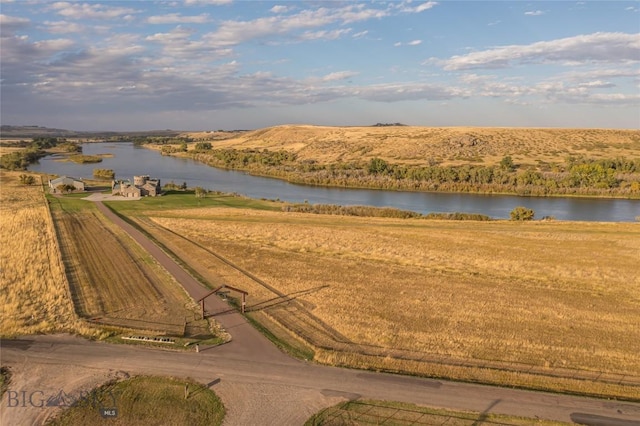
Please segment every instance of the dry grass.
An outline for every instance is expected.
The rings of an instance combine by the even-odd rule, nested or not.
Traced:
[[[3,319],[0,323],[0,335],[7,336],[22,334],[59,332],[61,331],[93,335],[99,334],[97,330],[88,326],[75,315],[50,215],[41,186],[26,186],[19,183],[20,172],[10,172],[2,170],[0,174],[0,267],[2,282],[0,289],[0,303]]]
[[[640,375],[640,329],[634,326],[640,306],[640,278],[637,273],[637,260],[640,256],[640,229],[637,224],[468,222],[456,223],[434,221],[322,217],[294,214],[224,209],[172,211],[170,217],[154,217],[152,221],[224,256],[285,294],[298,294],[297,298],[315,316],[354,343],[443,355],[464,359],[507,361],[531,365]],[[250,305],[263,304],[274,295],[246,278],[241,285],[251,293]],[[207,267],[207,255],[203,252],[196,262]]]
[[[332,127],[289,125],[269,128],[239,134],[223,141],[217,133],[212,133],[210,138],[216,148],[285,150],[298,153],[298,160],[314,160],[323,164],[341,161],[359,161],[379,157],[393,163],[422,164],[429,160],[436,161],[445,166],[471,163],[492,165],[497,164],[504,155],[510,155],[517,164],[537,165],[541,162],[556,163],[568,155],[585,155],[592,159],[622,157],[637,158],[640,154],[640,130],[511,128],[484,128],[462,127],[439,128],[423,127]],[[200,134],[184,134],[201,140],[208,135]]]

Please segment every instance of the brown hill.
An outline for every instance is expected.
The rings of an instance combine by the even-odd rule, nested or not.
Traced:
[[[589,158],[613,158],[617,157],[640,158],[640,130],[590,129],[510,128],[451,127],[376,126],[370,127],[328,127],[304,125],[284,125],[223,136],[214,131],[210,136],[215,148],[286,150],[297,153],[299,160],[314,160],[320,163],[331,163],[341,161],[364,160],[379,157],[393,163],[414,164],[423,164],[428,161],[445,165],[455,165],[468,163],[481,164],[495,164],[506,155],[511,155],[516,163],[536,165],[542,162],[558,162],[570,155],[583,155]],[[201,141],[205,135],[201,133],[196,135]]]

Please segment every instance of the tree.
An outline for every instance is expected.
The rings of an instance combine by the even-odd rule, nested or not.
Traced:
[[[58,191],[59,191],[62,193],[68,193],[73,191],[76,189],[73,185],[67,184],[61,184],[57,186]]]
[[[535,213],[533,209],[526,208],[526,207],[519,206],[515,208],[510,212],[510,217],[512,221],[524,221],[533,220]]]
[[[22,174],[19,176],[21,184],[29,185],[33,185],[35,182],[35,177],[31,175]]]
[[[210,150],[212,147],[211,143],[207,142],[198,142],[197,144],[196,142],[195,149],[198,150]]]
[[[372,174],[377,174],[384,173],[388,168],[388,164],[385,160],[376,157],[376,158],[371,159],[368,168],[369,173]]]
[[[515,169],[516,168],[511,156],[508,155],[504,157],[503,158],[500,163],[500,167],[504,170],[509,171],[514,171]]]
[[[208,191],[205,189],[201,187],[195,187],[195,196],[198,198],[205,198]]]

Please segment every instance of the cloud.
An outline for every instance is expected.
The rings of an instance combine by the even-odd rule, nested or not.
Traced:
[[[579,84],[579,87],[594,88],[611,88],[616,87],[616,85],[610,82],[603,81],[601,80],[594,80],[596,81],[591,81]]]
[[[368,30],[364,30],[364,31],[359,32],[352,35],[353,38],[359,38],[363,37],[367,35],[369,31]]]
[[[172,58],[184,60],[190,59],[197,62],[203,59],[202,54],[206,53],[212,56],[207,58],[211,60],[221,57],[228,56],[232,50],[219,47],[202,40],[191,40],[191,37],[196,31],[180,26],[178,26],[167,33],[156,33],[145,38],[146,41],[162,44],[163,54],[164,58]]]
[[[383,102],[395,102],[411,100],[442,101],[462,97],[467,97],[465,91],[459,88],[448,85],[442,85],[418,82],[388,83],[383,84],[366,86],[350,90],[351,95],[362,99]]]
[[[290,9],[290,7],[281,5],[274,5],[270,10],[270,12],[277,14],[285,13],[289,11]]]
[[[234,1],[232,0],[184,0],[184,4],[188,6],[193,5],[223,5],[230,4]]]
[[[598,32],[591,34],[538,42],[527,45],[509,45],[459,56],[454,56],[446,60],[433,59],[429,61],[439,63],[446,70],[458,70],[484,68],[503,68],[511,66],[515,63],[557,63],[572,64],[598,62],[609,62],[614,63],[637,62],[640,57],[640,33],[635,34]]]
[[[209,43],[220,46],[233,46],[254,39],[266,39],[271,37],[288,35],[301,30],[307,30],[336,23],[344,24],[387,16],[389,11],[374,9],[367,9],[365,5],[359,4],[350,4],[344,7],[328,8],[320,8],[312,10],[305,10],[292,15],[263,17],[247,21],[230,20],[222,22],[217,30],[202,37]]]
[[[334,40],[339,38],[351,32],[352,28],[346,28],[348,29],[343,29],[327,31],[325,30],[317,31],[311,32],[313,31],[308,31],[304,33],[300,36],[300,39],[305,40],[317,40],[321,39],[330,40]]]
[[[113,19],[120,18],[129,19],[131,14],[137,13],[136,9],[121,7],[115,7],[98,4],[63,2],[56,2],[51,5],[51,9],[55,10],[58,14],[66,17],[70,19]]]
[[[430,1],[420,5],[415,8],[415,12],[418,13],[432,8],[439,4],[437,3],[439,2]]]
[[[210,18],[208,14],[204,13],[199,15],[193,16],[183,16],[177,13],[171,13],[171,14],[151,16],[146,21],[151,24],[171,24],[190,23],[197,24],[210,22]]]
[[[15,33],[15,31],[28,27],[30,23],[30,20],[25,18],[9,16],[4,14],[0,14],[0,30],[3,36],[8,35]]]
[[[422,40],[413,40],[411,41],[406,43],[398,42],[394,43],[395,48],[396,47],[399,47],[404,45],[411,46],[416,46],[422,44]]]
[[[419,13],[432,8],[438,5],[440,3],[433,1],[429,1],[421,4],[417,6],[412,6],[410,1],[404,1],[399,3],[397,7],[399,8],[401,12],[408,13]]]
[[[545,14],[545,12],[540,10],[536,10],[534,11],[526,11],[524,14],[528,16],[540,16],[544,14]]]
[[[334,72],[326,75],[321,78],[321,81],[326,82],[330,82],[342,80],[346,80],[355,76],[359,74],[359,72],[349,71],[340,71],[338,72]]]
[[[47,32],[54,34],[58,34],[79,33],[85,31],[86,27],[80,24],[66,21],[45,21],[44,24]]]

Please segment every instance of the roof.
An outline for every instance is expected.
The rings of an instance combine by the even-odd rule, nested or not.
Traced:
[[[57,178],[50,181],[52,185],[69,183],[69,182],[73,183],[74,182],[82,182],[82,180],[71,177],[66,176],[62,176]]]

